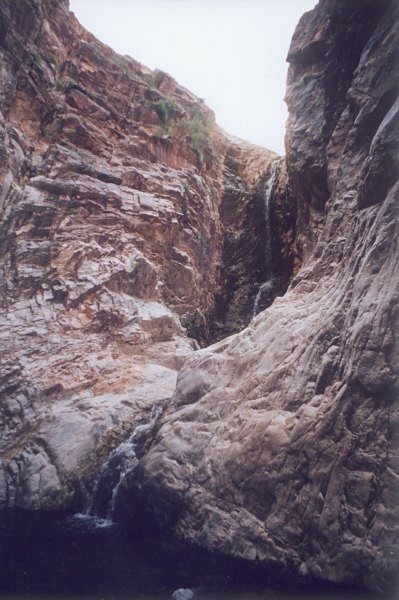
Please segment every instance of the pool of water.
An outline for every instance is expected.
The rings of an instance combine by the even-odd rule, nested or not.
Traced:
[[[0,523],[1,538],[0,549],[0,600],[173,600],[264,600],[393,600],[393,596],[381,596],[363,591],[333,588],[311,584],[304,587],[294,576],[273,570],[256,567],[244,561],[228,559],[210,554],[197,548],[154,537],[136,538],[122,528],[104,519],[79,515],[48,520],[48,516],[16,515],[13,520]]]

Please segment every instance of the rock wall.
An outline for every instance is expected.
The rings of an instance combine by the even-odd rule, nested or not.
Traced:
[[[224,160],[224,179],[223,192],[219,209],[222,233],[220,288],[215,297],[216,306],[211,326],[211,341],[217,341],[238,332],[249,324],[255,313],[270,305],[276,297],[284,294],[292,277],[298,271],[301,261],[296,242],[297,202],[289,182],[284,158],[230,136]],[[270,207],[266,209],[266,195],[269,195]],[[257,295],[262,287],[263,292]]]
[[[118,517],[132,523],[145,522],[210,549],[336,582],[359,583],[380,591],[392,585],[397,566],[398,516],[397,406],[398,194],[398,9],[394,0],[323,0],[301,19],[289,50],[287,164],[279,160],[271,211],[273,268],[281,282],[280,296],[251,321],[256,288],[266,277],[260,198],[276,155],[225,135],[215,124],[213,114],[203,103],[162,71],[152,72],[129,57],[120,57],[84,30],[69,12],[67,0],[3,0],[0,6],[0,271],[0,508],[34,510],[81,509],[83,496],[110,451],[159,405],[164,411],[137,467],[127,475],[116,499]],[[248,328],[201,351],[192,336],[202,343],[234,332],[250,321]]]
[[[111,449],[141,420],[149,417],[154,404],[165,404],[172,395],[181,361],[198,346],[192,337],[206,343],[215,308],[215,295],[221,292],[223,226],[219,209],[224,187],[224,163],[232,142],[215,124],[213,113],[197,98],[162,71],[151,71],[128,56],[122,58],[83,29],[68,9],[68,0],[2,0],[0,7],[0,272],[0,508],[57,509],[79,505],[81,493]],[[253,148],[263,175],[273,156],[267,150]]]
[[[223,193],[219,209],[221,218],[223,240],[221,262],[220,292],[216,297],[216,306],[214,320],[212,324],[213,341],[221,339],[244,328],[251,320],[254,300],[258,287],[265,279],[265,220],[263,196],[264,179],[270,177],[273,161],[277,160],[277,155],[271,152],[266,155],[263,148],[257,148],[231,137],[231,142],[226,150]]]
[[[335,582],[357,583],[379,591],[392,587],[398,565],[398,347],[398,203],[399,197],[398,154],[398,6],[396,2],[321,0],[315,9],[301,18],[289,51],[287,98],[290,115],[286,140],[288,176],[298,204],[296,243],[304,262],[284,297],[278,298],[240,333],[200,351],[187,360],[179,374],[176,390],[151,450],[142,459],[120,497],[121,513],[134,521],[138,511],[150,521],[206,548],[262,562],[295,568],[300,573]]]

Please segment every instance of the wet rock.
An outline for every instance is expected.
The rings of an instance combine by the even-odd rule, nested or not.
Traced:
[[[398,473],[396,428],[398,364],[397,311],[399,274],[397,201],[399,192],[396,125],[396,98],[389,90],[398,89],[397,51],[398,37],[398,7],[396,2],[322,2],[299,23],[288,56],[290,63],[287,98],[290,114],[286,141],[288,177],[299,206],[295,245],[304,262],[285,294],[257,316],[245,330],[197,353],[184,362],[172,403],[153,446],[140,463],[135,488],[156,516],[163,491],[179,502],[162,504],[164,511],[173,510],[174,533],[212,550],[256,560],[294,566],[300,573],[335,582],[360,584],[376,590],[393,589],[398,565]]]
[[[82,28],[68,8],[68,1],[5,0],[0,6],[0,255],[0,459],[1,463],[0,508],[58,509],[77,505],[83,488],[92,488],[98,469],[119,442],[124,440],[141,420],[148,418],[155,403],[166,404],[173,394],[177,373],[185,357],[199,347],[193,337],[204,344],[209,340],[216,295],[221,289],[222,220],[220,213],[225,159],[232,144],[239,156],[234,169],[245,171],[245,154],[251,155],[252,174],[267,169],[272,153],[228,137],[215,125],[213,113],[205,104],[163,72],[152,72],[131,58],[121,57]],[[201,143],[196,143],[193,122],[200,130]]]
[[[216,341],[243,329],[253,317],[257,294],[261,285],[269,281],[273,291],[269,296],[268,301],[262,302],[260,308],[270,305],[276,296],[284,293],[293,274],[298,267],[298,259],[295,242],[296,203],[289,186],[284,160],[262,148],[247,144],[236,138],[232,138],[226,152],[224,178],[224,189],[220,207],[223,240],[220,288],[216,297],[215,313],[211,325],[211,340]],[[267,187],[271,186],[268,194],[270,201],[268,211],[265,205],[265,198]]]
[[[150,71],[132,59],[120,57],[85,31],[68,11],[68,2],[23,0],[22,5],[6,0],[0,6],[0,151],[1,155],[0,280],[0,508],[34,510],[78,509],[105,461],[157,404],[166,409],[152,441],[131,464],[115,497],[117,516],[147,531],[166,531],[211,550],[267,564],[294,567],[299,573],[335,582],[359,583],[378,590],[389,588],[397,570],[398,542],[397,379],[398,373],[397,316],[398,287],[397,70],[398,7],[394,1],[321,2],[301,19],[289,51],[287,170],[280,160],[273,208],[274,259],[288,289],[242,331],[201,351],[189,335],[206,344],[210,337],[232,333],[250,320],[256,285],[263,283],[261,231],[251,238],[252,227],[260,222],[256,195],[270,173],[273,154],[224,135],[215,125],[211,110],[166,74]],[[185,123],[191,119],[201,128],[203,143],[198,144]]]

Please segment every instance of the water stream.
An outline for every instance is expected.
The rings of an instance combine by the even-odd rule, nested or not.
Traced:
[[[159,405],[153,407],[149,421],[136,426],[133,432],[128,439],[123,442],[112,451],[103,465],[98,478],[94,486],[93,493],[84,512],[78,513],[72,516],[70,520],[85,522],[89,528],[109,528],[115,525],[113,518],[116,498],[119,490],[127,474],[138,464],[137,449],[145,440],[155,425],[156,422],[164,410],[163,406]]]
[[[137,463],[163,410],[160,406],[154,408],[149,421],[138,425],[129,438],[114,449],[104,464],[85,513],[71,517],[17,510],[7,519],[0,520],[0,600],[122,600],[376,600],[381,597],[361,591],[321,587],[318,582],[304,582],[291,571],[288,575],[284,567],[261,565],[232,557],[214,554],[161,532],[143,531],[141,535],[133,534],[125,524],[113,522],[113,512],[118,491],[128,473]]]
[[[280,160],[278,159],[272,163],[270,174],[265,184],[263,197],[264,201],[265,233],[265,258],[264,268],[266,279],[260,286],[256,295],[253,307],[253,318],[258,314],[261,301],[264,296],[269,296],[275,287],[275,283],[273,277],[272,237],[271,217],[272,207],[272,197],[277,178]]]
[[[122,523],[115,523],[113,519],[115,504],[119,490],[129,472],[136,466],[152,434],[152,430],[163,411],[163,406],[155,406],[148,422],[137,425],[130,437],[112,451],[102,468],[85,512],[72,517],[16,510],[9,519],[0,520],[0,600],[122,600],[381,600],[380,596],[357,590],[322,586],[317,582],[304,582],[293,573],[287,574],[284,567],[261,565],[232,557],[215,554],[161,532],[145,531],[140,535],[134,534]],[[271,180],[266,195],[270,195],[273,185]],[[385,596],[382,600],[394,600],[391,596]]]

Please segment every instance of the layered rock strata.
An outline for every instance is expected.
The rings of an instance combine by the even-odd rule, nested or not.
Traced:
[[[173,394],[178,370],[184,357],[198,347],[193,337],[205,343],[221,284],[222,230],[219,207],[223,193],[224,161],[231,142],[215,125],[213,113],[197,98],[162,71],[153,72],[128,57],[121,57],[84,30],[69,11],[67,0],[3,0],[0,7],[0,183],[0,269],[0,395],[0,508],[59,509],[77,505],[82,487],[94,477],[106,455],[143,419],[148,418],[154,405],[166,403]],[[267,150],[256,149],[260,169],[267,172],[272,156]]]
[[[300,20],[290,48],[287,99],[290,115],[286,140],[288,174],[294,194],[298,197],[298,246],[304,263],[285,294],[259,315],[242,332],[192,355],[179,372],[175,394],[153,445],[134,472],[120,502],[133,522],[138,508],[151,521],[209,549],[267,563],[294,566],[299,572],[335,582],[358,583],[380,591],[392,587],[398,564],[398,355],[398,172],[398,105],[399,63],[397,54],[399,21],[397,2],[323,0]]]
[[[391,585],[397,565],[398,491],[397,399],[398,201],[398,8],[390,0],[323,0],[301,19],[289,50],[287,160],[275,172],[272,221],[274,267],[286,286],[295,272],[287,293],[251,321],[255,290],[267,275],[264,265],[260,197],[276,156],[226,136],[215,126],[212,113],[203,103],[163,72],[152,72],[130,58],[120,57],[85,31],[68,11],[67,0],[4,0],[0,5],[1,265],[1,384],[0,508],[49,509],[80,508],[83,494],[111,450],[158,406],[165,412],[156,426],[154,442],[125,480],[116,499],[119,519],[145,522],[213,550],[274,565],[293,566],[298,572],[337,582],[356,582],[378,590]],[[196,353],[192,335],[202,342],[233,332],[251,320],[246,330]]]

